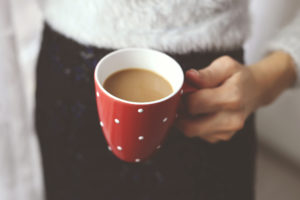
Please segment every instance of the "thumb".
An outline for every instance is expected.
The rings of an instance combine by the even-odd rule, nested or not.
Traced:
[[[224,56],[219,58],[214,61],[207,67],[203,69],[199,70],[191,69],[186,72],[186,79],[194,85],[200,88],[211,88],[216,87],[221,84],[237,71],[240,64],[238,62],[231,58],[227,56]]]
[[[206,88],[210,86],[209,82],[212,82],[208,80],[208,76],[207,76],[201,72],[194,69],[191,69],[186,72],[186,76],[185,76],[188,82],[195,86],[199,88]]]

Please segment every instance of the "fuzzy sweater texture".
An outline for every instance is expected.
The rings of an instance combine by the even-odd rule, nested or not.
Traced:
[[[46,20],[53,28],[71,38],[83,44],[94,45],[98,47],[118,48],[127,47],[148,47],[170,52],[185,53],[192,51],[233,48],[242,45],[248,33],[248,0],[172,0],[168,1],[164,0],[90,0],[84,1],[62,0],[44,0],[43,5]]]
[[[249,12],[249,0],[136,0],[88,0],[84,1],[78,0],[42,0],[41,5],[46,20],[52,28],[82,44],[96,46],[102,48],[146,47],[174,53],[187,53],[193,51],[203,51],[225,49],[231,49],[243,45],[250,31]],[[293,58],[297,67],[298,78],[300,75],[300,13],[292,22],[284,29],[279,32],[277,37],[273,39],[266,48],[266,52],[277,50],[282,50],[288,52]],[[295,85],[300,86],[300,77]]]

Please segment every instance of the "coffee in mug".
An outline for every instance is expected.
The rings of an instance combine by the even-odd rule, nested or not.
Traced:
[[[173,91],[171,84],[165,79],[160,75],[152,71],[144,69],[136,68],[127,68],[129,69],[124,69],[116,72],[109,76],[104,82],[103,87],[111,94],[117,97],[128,101],[139,102],[148,102],[158,100],[170,95]]]

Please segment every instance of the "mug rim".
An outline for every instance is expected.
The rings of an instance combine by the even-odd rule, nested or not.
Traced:
[[[117,101],[133,105],[150,105],[160,103],[166,101],[170,99],[178,93],[182,88],[184,81],[184,74],[182,69],[180,65],[175,59],[163,52],[156,50],[148,48],[124,48],[116,50],[115,50],[109,53],[99,60],[96,66],[94,73],[94,78],[97,84],[102,91],[111,98]],[[180,85],[177,90],[175,90],[170,94],[160,99],[152,101],[142,102],[138,102],[125,100],[115,96],[108,92],[101,84],[97,75],[100,67],[103,62],[116,54],[120,53],[126,51],[142,51],[158,53],[162,55],[167,57],[175,62],[175,63],[180,69],[182,77],[182,81]]]

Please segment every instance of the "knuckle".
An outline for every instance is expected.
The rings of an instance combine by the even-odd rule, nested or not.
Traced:
[[[215,74],[214,70],[210,67],[208,67],[204,69],[199,71],[199,72],[201,78],[199,79],[201,83],[205,85],[208,79],[209,80],[213,80],[215,75]]]
[[[223,141],[227,141],[231,140],[232,136],[233,135],[227,134],[221,138],[219,138]]]
[[[214,77],[214,71],[210,68],[208,67],[205,71],[206,73],[206,77],[207,75],[208,79],[210,79]]]
[[[216,144],[220,141],[218,140],[213,140],[209,142],[212,144]]]
[[[233,116],[227,118],[226,124],[227,124],[225,129],[223,131],[229,132],[233,132],[233,133],[238,131],[242,129],[244,127],[245,119],[243,114],[236,114],[232,115]]]
[[[243,104],[242,99],[240,94],[235,94],[237,95],[233,95],[235,96],[233,97],[231,102],[231,106],[236,109],[239,109],[243,107]]]
[[[230,69],[234,69],[232,70],[237,69],[238,69],[238,62],[231,57],[227,55],[220,57],[220,62],[222,62],[222,66],[223,64],[226,68]]]
[[[242,129],[243,129],[245,122],[244,116],[240,114],[238,116],[237,114],[237,118],[236,116],[234,120],[233,129],[234,131],[238,131]]]
[[[229,100],[228,99],[227,106],[231,109],[241,109],[243,106],[243,100],[242,95],[239,89],[238,88],[237,86],[234,90],[233,88],[233,96],[232,94]]]
[[[209,143],[214,144],[218,143],[219,141],[219,139],[213,138],[206,138],[205,140]]]
[[[220,57],[220,61],[222,61],[224,63],[230,64],[234,64],[235,62],[235,60],[231,57],[227,55],[223,55],[225,56]]]
[[[221,60],[225,62],[228,61],[226,62],[230,62],[234,59],[228,55],[224,55],[220,57],[220,61]]]

